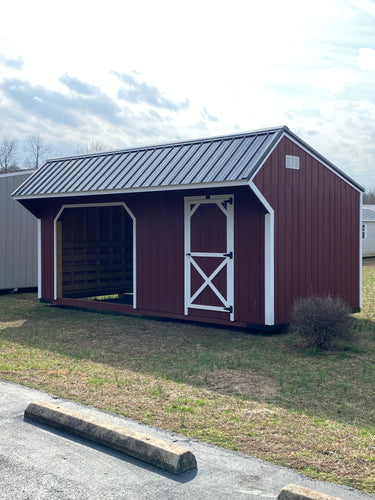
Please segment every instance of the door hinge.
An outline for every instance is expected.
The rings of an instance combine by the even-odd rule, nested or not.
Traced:
[[[230,307],[224,307],[223,309],[228,312],[231,313],[233,312],[233,306],[228,306]]]
[[[228,253],[223,254],[224,257],[230,257],[228,258],[233,259],[233,252],[231,251]]]

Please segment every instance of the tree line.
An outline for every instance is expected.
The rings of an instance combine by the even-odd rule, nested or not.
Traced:
[[[51,147],[39,136],[29,136],[24,143],[23,151],[24,158],[22,166],[19,161],[20,143],[15,139],[11,139],[4,136],[0,142],[0,174],[13,172],[25,169],[37,169],[43,165],[47,158],[51,153]],[[77,149],[76,154],[86,154],[98,152],[111,149],[103,141],[95,140]]]
[[[19,154],[19,142],[15,139],[11,139],[4,136],[0,142],[0,173],[7,173],[17,171],[23,168],[30,169],[37,169],[43,164],[50,152],[50,148],[49,145],[45,144],[43,140],[40,136],[29,136],[24,145],[24,151],[26,154],[26,158],[23,165],[21,166],[18,160]]]
[[[366,191],[363,196],[363,204],[374,204],[375,206],[375,189],[371,189],[371,190]]]

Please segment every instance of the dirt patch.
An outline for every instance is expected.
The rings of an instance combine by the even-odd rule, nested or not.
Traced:
[[[223,394],[234,394],[243,396],[250,399],[255,398],[263,401],[275,396],[277,394],[278,388],[274,381],[267,378],[255,372],[250,371],[214,370],[207,380],[205,381],[204,386],[210,390],[216,392]]]

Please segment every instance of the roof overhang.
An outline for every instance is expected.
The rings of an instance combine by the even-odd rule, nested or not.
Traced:
[[[247,179],[240,179],[242,180],[228,181],[224,181],[208,183],[202,183],[156,186],[130,188],[115,190],[81,191],[77,192],[47,193],[31,195],[17,195],[13,198],[20,201],[24,200],[37,199],[51,199],[73,197],[79,197],[86,196],[84,197],[106,195],[104,196],[113,195],[122,195],[134,193],[160,192],[169,191],[186,190],[209,189],[214,189],[232,187],[248,186],[249,184]]]

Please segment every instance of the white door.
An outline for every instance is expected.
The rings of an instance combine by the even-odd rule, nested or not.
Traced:
[[[233,267],[234,247],[233,212],[234,195],[208,195],[197,197],[185,197],[185,315],[189,315],[189,309],[216,311],[227,314],[230,320],[234,322],[234,283]]]

